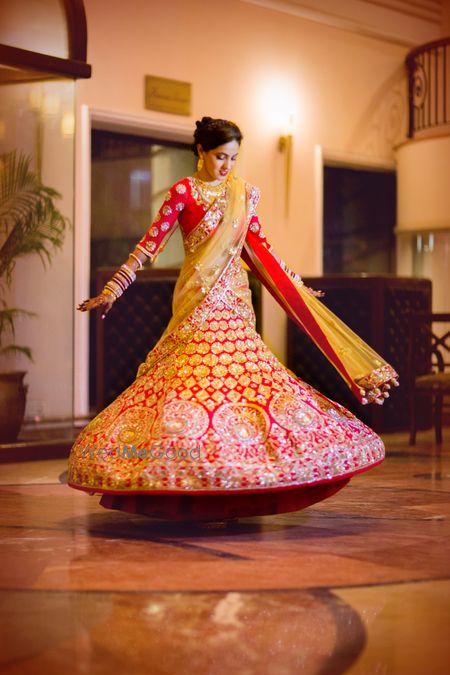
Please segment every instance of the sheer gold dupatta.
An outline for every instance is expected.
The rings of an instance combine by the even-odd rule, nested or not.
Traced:
[[[175,286],[172,305],[173,315],[166,329],[155,347],[148,356],[146,362],[139,367],[138,376],[144,374],[157,360],[161,360],[183,342],[187,341],[195,330],[198,329],[220,293],[220,282],[234,258],[239,258],[247,227],[247,215],[245,181],[239,177],[231,176],[228,180],[222,195],[216,198],[203,218],[185,240],[185,259]]]
[[[340,319],[306,289],[306,287],[297,285],[297,290],[329,343],[339,359],[343,363],[353,382],[360,388],[360,395],[371,400],[377,399],[378,389],[383,389],[388,384],[397,383],[398,374],[383,358],[356,334]]]
[[[255,241],[251,246],[246,242],[243,257],[249,266],[296,324],[309,336],[339,373],[359,400],[363,403],[374,401],[381,403],[391,385],[397,386],[397,373],[387,362],[359,337],[304,286],[288,274],[275,255],[259,241]]]

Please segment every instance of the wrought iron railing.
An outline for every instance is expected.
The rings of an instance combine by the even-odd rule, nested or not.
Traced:
[[[450,125],[450,37],[425,44],[411,51],[406,58],[406,63],[408,74],[409,98],[409,122],[408,137],[412,138],[418,132],[429,130],[437,130],[442,127]]]

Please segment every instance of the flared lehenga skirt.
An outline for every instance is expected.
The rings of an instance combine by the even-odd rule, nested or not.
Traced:
[[[254,318],[241,316],[220,299],[188,341],[182,341],[163,359],[144,369],[132,384],[86,426],[77,439],[69,459],[69,486],[102,495],[102,505],[127,511],[177,519],[213,519],[294,511],[330,496],[343,487],[353,475],[371,468],[384,460],[384,447],[380,438],[349,411],[325,397],[285,368],[266,346],[254,327]]]

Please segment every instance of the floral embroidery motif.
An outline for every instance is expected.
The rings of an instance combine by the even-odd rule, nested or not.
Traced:
[[[162,231],[165,232],[170,229],[170,223],[166,221],[164,221],[160,226]]]
[[[282,393],[275,397],[270,404],[270,411],[275,420],[282,426],[289,430],[297,430],[310,425],[317,420],[317,413],[309,406],[291,394]]]
[[[203,406],[199,403],[183,400],[178,400],[174,399],[165,405],[161,422],[156,430],[163,436],[167,435],[172,436],[181,436],[191,438],[198,438],[204,434],[209,424],[209,415]]]
[[[117,399],[101,412],[94,418],[90,422],[83,431],[81,435],[86,434],[96,434],[109,428],[112,422],[119,414],[122,407],[122,402]]]
[[[172,208],[170,206],[166,205],[162,207],[162,213],[167,216],[168,214],[169,216],[172,212]]]
[[[212,206],[210,207],[202,221],[194,228],[186,238],[184,243],[187,251],[193,252],[201,242],[202,243],[215,230],[223,215],[226,205],[226,199],[225,195],[216,200]]]
[[[260,407],[253,404],[229,403],[222,405],[214,414],[212,421],[215,429],[222,435],[224,440],[232,444],[241,443],[246,446],[250,444],[258,444],[264,442],[267,437],[269,429],[269,420],[266,412]]]
[[[255,216],[257,216],[257,206],[259,202],[260,198],[260,192],[259,188],[255,187],[256,186],[247,185],[247,191],[248,213],[248,217],[249,221]]]
[[[177,193],[181,194],[185,194],[186,192],[186,187],[184,184],[180,183],[176,185],[175,189]]]
[[[155,237],[158,235],[159,231],[157,226],[152,226],[150,230],[149,231],[149,236],[154,237]]]
[[[143,444],[148,437],[152,425],[155,418],[155,412],[153,409],[138,405],[127,410],[120,416],[116,425],[111,432],[111,439],[114,439],[118,448],[124,445],[133,445],[137,446]]]

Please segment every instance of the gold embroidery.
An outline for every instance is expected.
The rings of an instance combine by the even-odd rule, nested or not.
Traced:
[[[217,185],[212,185],[193,177],[189,177],[189,181],[192,195],[197,205],[203,205],[207,210],[217,198],[225,195],[227,185],[227,181],[224,181]]]
[[[164,406],[163,415],[158,424],[155,430],[157,435],[166,436],[181,436],[193,439],[198,438],[203,435],[207,428],[209,423],[209,416],[201,404],[189,401],[177,400],[173,400]]]
[[[350,413],[346,414],[289,372],[268,349],[256,332],[247,277],[239,261],[240,251],[236,250],[235,257],[204,300],[153,350],[139,368],[136,380],[106,409],[83,430],[73,448],[69,468],[69,483],[92,490],[113,489],[121,492],[179,491],[249,490],[290,487],[341,477],[371,466],[384,458],[382,441]],[[158,447],[159,456],[120,456],[116,449],[125,443],[147,451]],[[94,451],[104,447],[108,459],[101,462]],[[172,452],[183,451],[184,455],[174,461]],[[251,191],[247,201],[256,200],[257,193]]]
[[[315,411],[307,404],[298,399],[294,394],[282,393],[273,398],[270,404],[270,413],[278,423],[285,428],[291,430],[296,430],[310,425],[316,421],[317,415]]]
[[[142,406],[136,406],[126,411],[119,417],[119,421],[111,431],[111,441],[116,443],[117,447],[125,445],[140,445],[146,441],[149,435],[155,416],[155,411]]]
[[[245,445],[263,443],[267,437],[269,426],[269,421],[267,415],[263,409],[258,406],[249,404],[223,404],[215,413],[212,420],[214,428],[221,434],[224,440],[233,444],[240,443]]]
[[[223,216],[226,205],[226,197],[225,195],[215,201],[209,209],[202,221],[188,234],[184,241],[185,249],[188,251],[193,252],[197,247],[201,243],[214,232],[220,221]]]

